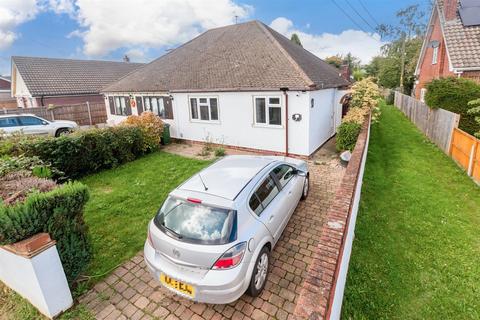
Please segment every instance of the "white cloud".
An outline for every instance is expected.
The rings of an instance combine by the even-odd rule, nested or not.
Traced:
[[[57,14],[60,14],[65,13],[71,15],[75,14],[75,9],[74,0],[49,0],[48,3],[48,7]]]
[[[279,17],[272,21],[270,25],[273,29],[286,36],[290,37],[292,33],[297,33],[304,48],[321,58],[326,58],[326,57],[338,54],[344,55],[350,52],[355,56],[361,59],[362,63],[367,63],[376,55],[380,54],[380,49],[383,43],[379,34],[375,33],[368,33],[358,30],[349,29],[344,31],[339,34],[324,33],[320,34],[314,34],[303,32],[295,28],[292,21],[283,17]]]
[[[36,0],[0,0],[0,51],[11,46],[11,45],[19,35],[15,32],[15,28],[19,25],[35,17],[39,10],[38,4]]]
[[[172,46],[189,40],[205,29],[235,23],[235,15],[241,19],[247,17],[250,13],[252,7],[235,4],[232,0],[165,0],[161,1],[139,0],[135,1],[127,0],[76,0],[74,4],[76,11],[75,15],[81,27],[80,31],[75,33],[84,40],[84,54],[91,56],[100,56],[122,47],[143,51],[148,47]]]

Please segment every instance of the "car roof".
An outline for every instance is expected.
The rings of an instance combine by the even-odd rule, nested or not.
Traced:
[[[26,116],[30,116],[39,117],[34,114],[25,113],[23,114],[0,114],[0,118],[11,117],[17,117]]]
[[[225,198],[233,201],[242,190],[263,168],[276,161],[276,159],[258,156],[238,155],[225,157],[211,165],[192,177],[183,184],[177,188],[180,190],[187,190],[205,193]],[[207,189],[206,191],[202,183],[205,183]]]

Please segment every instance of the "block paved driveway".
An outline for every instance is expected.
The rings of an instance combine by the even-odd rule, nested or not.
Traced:
[[[271,254],[270,271],[265,288],[261,296],[254,299],[245,294],[236,302],[226,305],[216,305],[195,303],[174,294],[162,287],[148,272],[141,253],[117,269],[107,278],[84,295],[78,300],[98,319],[251,319],[294,319],[293,313],[312,256],[320,237],[321,224],[345,170],[327,150],[310,162],[311,186],[310,194],[306,201],[300,202],[278,243]]]

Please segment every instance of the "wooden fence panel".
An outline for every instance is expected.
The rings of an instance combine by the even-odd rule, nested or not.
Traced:
[[[468,134],[457,128],[455,128],[453,134],[451,148],[450,153],[452,158],[463,168],[468,171],[473,148],[475,144],[475,139]]]
[[[460,117],[459,115],[443,109],[431,109],[424,103],[409,96],[396,92],[395,93],[395,106],[401,110],[426,136],[446,153],[448,153],[450,148],[452,137],[453,129],[457,127]]]
[[[25,108],[3,109],[3,114],[34,114],[47,120],[67,120],[74,121],[80,125],[92,125],[106,123],[107,117],[105,104],[101,103],[93,104],[84,104],[69,105],[50,107]]]
[[[480,140],[477,139],[476,144],[475,151],[472,164],[472,170],[471,175],[474,180],[478,183],[480,184]]]
[[[478,183],[480,183],[480,140],[465,132],[455,127],[453,134],[450,155],[467,173],[470,176]]]

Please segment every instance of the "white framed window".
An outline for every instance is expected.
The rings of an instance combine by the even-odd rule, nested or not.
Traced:
[[[254,96],[254,121],[255,125],[260,126],[265,126],[282,127],[282,111],[281,96]]]
[[[219,122],[219,114],[218,97],[205,97],[190,97],[189,100],[190,113],[190,117],[192,121],[218,122]]]
[[[116,115],[129,115],[129,111],[128,110],[126,101],[128,98],[128,102],[130,100],[129,97],[119,96],[115,96],[114,99],[114,110]]]
[[[432,63],[433,64],[437,64],[438,60],[438,53],[439,47],[437,46],[433,48]]]
[[[425,88],[421,88],[420,93],[420,100],[421,102],[425,102],[425,95],[427,91],[427,89]]]

